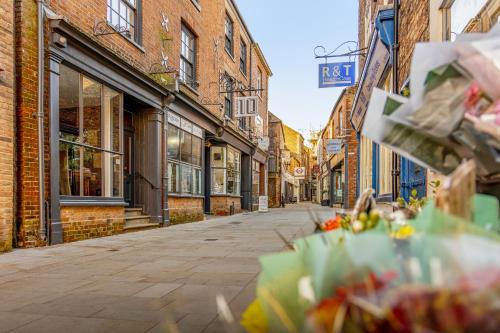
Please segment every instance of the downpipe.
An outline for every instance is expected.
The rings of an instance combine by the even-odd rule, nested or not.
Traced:
[[[45,205],[45,170],[44,147],[45,138],[44,135],[44,83],[45,75],[44,66],[45,64],[44,59],[45,55],[44,48],[44,29],[45,7],[44,0],[38,0],[37,3],[38,26],[37,24],[38,34],[38,103],[37,107],[38,135],[38,159],[39,163],[38,167],[39,185],[39,216],[40,220],[39,225],[39,236],[42,241],[47,241],[47,223]]]

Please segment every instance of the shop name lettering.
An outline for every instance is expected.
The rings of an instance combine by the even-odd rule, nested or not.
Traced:
[[[349,86],[354,85],[355,79],[355,62],[341,62],[343,63],[323,64],[319,65],[319,88],[334,87],[338,87]]]

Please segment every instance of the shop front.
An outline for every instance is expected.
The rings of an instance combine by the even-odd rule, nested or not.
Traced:
[[[203,164],[204,131],[193,123],[173,112],[169,112],[168,117],[167,154],[168,158],[167,177],[167,186],[169,209],[169,220],[171,224],[199,221],[204,219],[203,203],[204,199]]]
[[[364,119],[370,100],[371,95],[374,88],[377,87],[390,91],[391,75],[390,57],[391,58],[390,48],[393,43],[394,37],[393,25],[394,26],[393,9],[386,9],[380,11],[377,17],[375,27],[372,33],[367,56],[359,82],[350,117],[351,122],[354,128],[359,134],[359,156],[358,181],[356,192],[361,194],[365,189],[373,188],[378,202],[392,201],[393,183],[393,155],[392,151],[374,143],[369,139],[360,134],[364,124]]]
[[[119,233],[131,227],[130,220],[142,220],[142,227],[157,227],[165,221],[162,211],[162,146],[165,100],[171,93],[115,57],[62,20],[51,20],[51,27],[54,34],[65,37],[66,44],[51,44],[49,50],[49,101],[50,201],[50,243],[54,244]],[[129,219],[127,214],[134,211],[135,218]]]

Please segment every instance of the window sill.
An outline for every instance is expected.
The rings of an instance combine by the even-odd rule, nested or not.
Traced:
[[[61,206],[70,207],[93,207],[97,206],[100,207],[125,207],[129,205],[121,198],[109,198],[87,197],[89,198],[81,197],[61,197],[60,204]]]
[[[146,51],[143,46],[142,46],[139,44],[134,40],[128,37],[121,33],[119,33],[117,29],[112,25],[108,23],[109,26],[114,30],[118,32],[118,35],[122,36],[122,38],[123,38],[134,46],[143,53],[146,53]]]
[[[168,197],[185,198],[199,199],[203,199],[206,198],[202,195],[194,195],[186,194],[172,193],[168,193]]]
[[[226,53],[234,63],[236,62],[235,59],[234,55],[232,54],[225,48],[225,51]]]
[[[244,197],[240,195],[236,195],[222,194],[210,194],[210,197],[221,197],[238,198],[242,198]]]
[[[195,89],[189,85],[181,81],[180,82],[182,85],[184,87],[190,91],[191,92],[198,96],[200,96],[200,93]]]
[[[200,13],[201,11],[201,5],[195,0],[191,0],[192,3],[196,8]]]

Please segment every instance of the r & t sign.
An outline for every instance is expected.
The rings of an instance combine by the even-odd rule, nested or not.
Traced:
[[[355,84],[355,62],[341,62],[343,63],[321,64],[319,66],[319,88],[341,87],[352,86]]]

